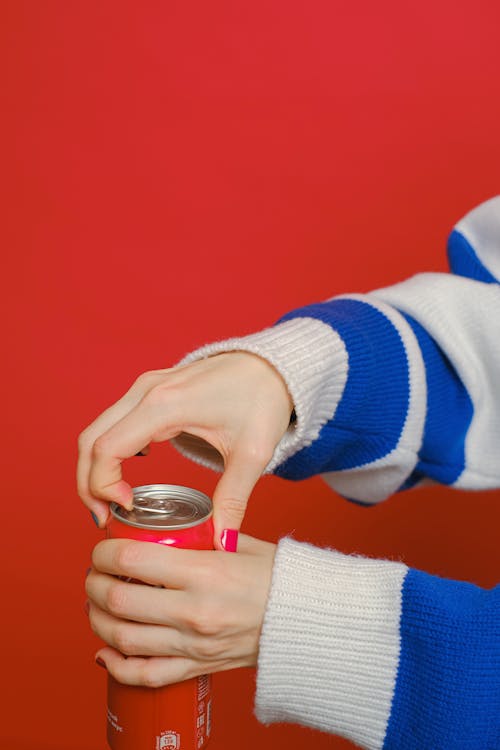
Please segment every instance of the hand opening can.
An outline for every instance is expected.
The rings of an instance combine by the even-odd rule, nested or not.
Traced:
[[[206,675],[158,688],[123,685],[108,674],[107,739],[111,750],[201,750],[207,745],[211,728],[211,675]],[[176,485],[155,484],[133,488],[133,509],[128,511],[116,504],[111,505],[111,519],[106,530],[109,538],[125,538],[152,542],[187,549],[213,549],[212,503],[209,497],[193,489]]]

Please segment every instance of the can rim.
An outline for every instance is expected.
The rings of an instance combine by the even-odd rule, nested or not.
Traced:
[[[134,497],[139,496],[145,496],[149,493],[162,491],[167,493],[171,492],[173,499],[177,496],[183,499],[192,499],[202,501],[210,509],[205,515],[192,521],[182,524],[164,525],[144,523],[128,519],[121,515],[125,510],[122,506],[115,502],[111,503],[110,510],[113,517],[119,522],[132,527],[158,531],[172,531],[195,527],[200,525],[207,521],[213,514],[213,509],[212,502],[209,496],[202,492],[185,486],[159,483],[139,486],[133,488]]]

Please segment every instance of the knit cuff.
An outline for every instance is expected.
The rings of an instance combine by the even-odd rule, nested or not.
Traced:
[[[367,750],[380,750],[383,745],[395,686],[400,647],[399,629],[403,582],[407,569],[404,564],[347,555],[285,538],[278,546],[268,604],[261,634],[256,697],[256,716],[262,723],[285,722],[299,723],[348,738]]]
[[[269,473],[302,448],[309,445],[318,437],[321,427],[333,417],[342,395],[347,377],[348,357],[343,341],[331,327],[321,321],[307,318],[296,318],[251,335],[209,344],[187,355],[178,365],[184,365],[203,358],[230,351],[247,351],[264,358],[277,369],[285,381],[294,405],[297,420],[289,428],[276,448],[272,458],[264,473]],[[184,443],[173,438],[172,442],[183,455],[219,472],[223,468],[222,460],[214,451],[200,443]]]

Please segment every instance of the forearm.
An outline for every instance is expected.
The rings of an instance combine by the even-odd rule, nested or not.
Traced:
[[[345,295],[289,312],[273,327],[253,335],[212,344],[191,354],[185,361],[239,349],[250,351],[268,360],[280,373],[289,390],[298,419],[280,442],[267,469],[285,478],[300,479],[319,473],[339,494],[369,504],[382,500],[395,492],[430,480],[459,487],[480,488],[500,486],[500,471],[494,448],[500,434],[500,393],[496,385],[500,368],[500,284],[491,282],[493,272],[500,263],[500,197],[478,208],[457,226],[481,248],[491,270],[480,273],[478,255],[473,278],[464,278],[464,237],[455,230],[450,239],[450,256],[457,274],[422,274],[389,288],[362,295]],[[470,252],[465,267],[470,270]]]
[[[261,638],[256,703],[257,717],[265,723],[281,721],[300,723],[347,737],[368,750],[457,750],[464,748],[487,750],[497,747],[500,740],[500,645],[496,624],[500,609],[500,589],[485,591],[469,584],[445,580],[409,569],[400,563],[350,556],[285,539],[279,544],[270,595]]]

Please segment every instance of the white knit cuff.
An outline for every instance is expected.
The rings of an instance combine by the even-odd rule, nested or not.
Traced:
[[[287,722],[303,724],[345,737],[370,750],[380,750],[383,746],[395,685],[400,649],[399,629],[402,585],[407,569],[404,564],[347,555],[285,538],[278,545],[269,599],[261,635],[257,681],[256,716],[262,723]]]
[[[178,365],[184,365],[199,359],[230,351],[247,351],[266,359],[279,371],[289,390],[297,417],[295,424],[290,427],[276,448],[271,461],[265,469],[266,473],[272,472],[275,468],[304,447],[311,444],[318,436],[322,426],[333,417],[342,395],[347,377],[348,365],[348,355],[342,339],[329,325],[313,318],[295,318],[249,336],[234,338],[204,346],[185,357]],[[223,470],[222,460],[214,451],[200,443],[187,441],[182,442],[175,439],[171,442],[187,457],[216,470]]]

